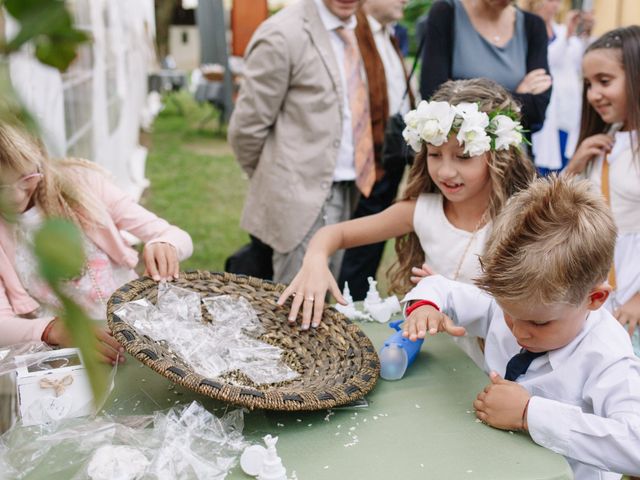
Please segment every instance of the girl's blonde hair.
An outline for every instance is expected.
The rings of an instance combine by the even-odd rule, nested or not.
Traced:
[[[489,213],[491,220],[498,214],[509,197],[529,184],[536,174],[532,163],[525,151],[512,147],[507,150],[496,151],[492,150],[486,153],[492,189],[489,202]],[[478,103],[481,111],[488,113],[498,110],[507,111],[517,111],[521,109],[505,89],[493,81],[481,78],[477,79],[449,81],[444,84],[436,91],[431,100],[448,102],[454,105],[465,102]],[[410,277],[411,267],[421,265],[424,261],[424,254],[417,235],[412,233],[396,238],[395,250],[398,258],[388,271],[391,281],[391,292],[404,293],[411,288]],[[416,200],[421,193],[441,193],[428,174],[427,161],[428,146],[423,144],[422,150],[418,153],[409,171],[408,182],[400,201]]]
[[[37,172],[43,175],[34,193],[34,203],[46,218],[55,217],[69,220],[83,228],[89,228],[101,225],[106,213],[104,208],[84,185],[78,170],[83,168],[103,171],[90,161],[72,158],[54,160],[49,158],[41,141],[31,135],[23,128],[5,123],[0,123],[0,173],[9,171],[17,173],[22,176]]]

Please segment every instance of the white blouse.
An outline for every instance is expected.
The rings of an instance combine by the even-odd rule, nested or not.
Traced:
[[[613,305],[608,305],[611,309],[616,307],[615,303],[623,304],[640,291],[640,151],[634,159],[632,146],[637,143],[631,139],[636,137],[635,132],[617,132],[615,138],[615,143],[611,153],[606,157],[609,164],[609,182],[611,209],[618,231],[614,259],[617,289],[612,299]],[[586,175],[598,191],[601,191],[601,177],[604,158],[600,157],[593,161]]]

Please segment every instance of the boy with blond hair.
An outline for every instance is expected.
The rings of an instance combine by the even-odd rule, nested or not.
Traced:
[[[414,339],[439,332],[460,336],[466,333],[485,338],[485,369],[490,375],[491,382],[477,397],[474,402],[477,418],[496,428],[527,430],[535,442],[566,457],[577,479],[619,479],[621,474],[640,475],[640,362],[634,354],[628,334],[609,312],[601,308],[612,288],[605,282],[613,259],[616,230],[610,213],[599,193],[593,191],[587,182],[575,179],[550,177],[536,180],[527,188],[514,196],[497,218],[481,262],[484,271],[474,286],[455,282],[440,276],[425,277],[405,298],[406,306],[405,336]]]

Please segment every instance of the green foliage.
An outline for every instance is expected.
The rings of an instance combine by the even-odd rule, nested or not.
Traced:
[[[36,58],[42,63],[53,67],[64,72],[75,58],[78,46],[90,39],[87,34],[73,27],[73,20],[63,0],[4,0],[1,4],[20,24],[20,31],[7,43],[0,43],[0,51],[6,55],[16,51],[22,47],[25,43],[30,42],[34,45]]]
[[[73,223],[58,219],[51,219],[46,221],[42,227],[36,234],[34,241],[34,251],[38,259],[41,276],[47,281],[62,304],[62,308],[59,315],[70,333],[74,343],[81,351],[84,365],[88,373],[95,400],[101,399],[108,386],[107,381],[108,376],[105,367],[99,360],[97,339],[94,332],[93,321],[87,317],[86,313],[67,296],[61,287],[64,281],[80,275],[85,261],[82,245],[81,233]]]
[[[30,41],[33,45],[36,58],[42,63],[64,72],[75,58],[78,46],[90,39],[87,35],[73,27],[73,20],[63,0],[0,0],[0,5],[20,23],[20,31],[7,42],[0,37],[0,121],[21,123],[36,133],[37,125],[16,94],[9,76],[8,56]],[[102,398],[107,388],[107,375],[98,359],[97,340],[94,333],[93,321],[60,289],[61,281],[79,275],[85,262],[80,232],[73,224],[55,219],[46,221],[35,237],[35,254],[38,259],[41,273],[59,299],[62,305],[60,315],[75,344],[81,351],[96,401]]]
[[[36,235],[35,246],[34,250],[40,261],[41,273],[44,279],[51,284],[55,284],[61,281],[79,276],[85,262],[83,251],[81,234],[74,224],[60,219],[49,219]]]
[[[423,15],[428,12],[435,0],[410,0],[406,6],[404,11],[404,15],[403,19],[400,23],[408,29],[409,40],[410,42],[409,53],[411,56],[415,56],[418,47],[415,36],[416,32],[416,25],[419,18]]]

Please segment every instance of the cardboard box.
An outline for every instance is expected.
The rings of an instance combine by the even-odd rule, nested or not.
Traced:
[[[90,384],[78,349],[68,348],[15,357],[18,367],[16,371],[19,411],[25,426],[47,423],[67,418],[84,416],[93,414],[93,399]]]

